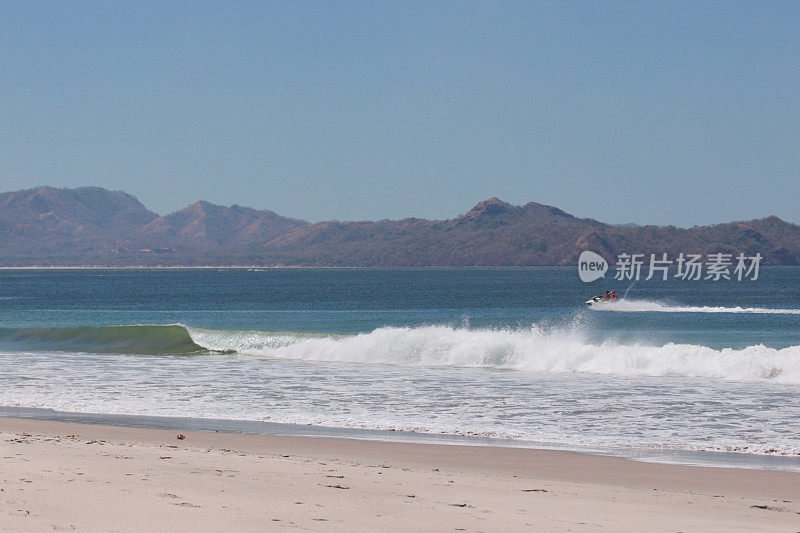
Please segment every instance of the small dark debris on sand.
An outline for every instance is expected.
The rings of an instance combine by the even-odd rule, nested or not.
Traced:
[[[786,511],[786,509],[779,507],[770,506],[766,505],[751,505],[751,508],[755,508],[760,509],[775,511]]]

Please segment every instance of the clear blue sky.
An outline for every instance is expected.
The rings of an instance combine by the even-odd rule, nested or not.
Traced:
[[[800,224],[800,2],[330,2],[24,2],[0,2],[0,191],[46,185],[64,186],[97,185],[132,193],[162,215],[201,199],[227,205],[237,203],[310,220],[453,217],[492,195],[518,205],[532,200],[605,221],[689,225],[775,215]]]

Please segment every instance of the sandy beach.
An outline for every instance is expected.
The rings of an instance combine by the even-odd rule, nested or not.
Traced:
[[[561,451],[377,442],[336,439],[270,437],[185,431],[181,440],[174,431],[86,425],[5,418],[0,420],[1,474],[0,527],[5,531],[65,530],[104,531],[162,530],[229,531],[279,530],[285,528],[332,531],[368,530],[471,531],[644,531],[800,531],[800,474],[776,471],[694,467],[644,463]]]

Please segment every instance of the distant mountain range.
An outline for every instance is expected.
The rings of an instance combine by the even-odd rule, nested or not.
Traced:
[[[0,266],[223,266],[240,265],[263,266],[488,266],[575,265],[581,250],[594,250],[613,262],[618,253],[669,253],[671,258],[680,253],[762,253],[763,264],[800,265],[800,227],[775,217],[697,227],[613,225],[586,218],[577,218],[555,207],[534,203],[517,207],[493,198],[480,202],[465,214],[450,220],[414,219],[347,222],[330,221],[311,224],[268,211],[237,206],[225,207],[201,201],[163,217],[151,212],[130,194],[93,187],[70,189],[42,187],[0,194]]]

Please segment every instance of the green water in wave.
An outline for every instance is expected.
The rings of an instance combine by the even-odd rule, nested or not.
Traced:
[[[131,325],[123,326],[34,328],[14,329],[0,329],[0,346],[12,347],[17,350],[21,348],[55,351],[75,351],[93,353],[141,354],[173,354],[177,355],[209,353],[207,349],[195,343],[184,326],[178,325]]]

